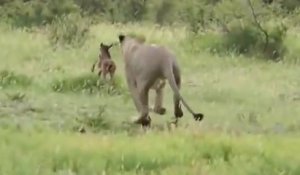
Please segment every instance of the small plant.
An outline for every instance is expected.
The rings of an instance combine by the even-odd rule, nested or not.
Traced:
[[[9,100],[13,101],[22,102],[25,100],[26,94],[25,93],[17,92],[15,93],[7,93],[6,96],[7,96]]]
[[[18,74],[14,74],[16,73],[6,70],[2,70],[4,71],[0,71],[0,88],[4,88],[14,86],[19,86],[26,87],[30,85],[31,85],[32,81],[30,78],[24,75]]]
[[[106,106],[104,105],[100,105],[98,109],[95,113],[86,113],[81,116],[83,117],[77,118],[77,121],[80,126],[81,124],[81,130],[85,128],[92,131],[93,132],[98,132],[102,130],[107,130],[111,128],[111,124],[105,118],[105,110]]]
[[[187,22],[187,24],[189,31],[193,34],[198,34],[199,30],[204,28],[205,18],[206,12],[204,8],[204,3],[200,1],[192,1],[191,3],[186,5],[185,9],[183,12],[182,16],[183,20]]]
[[[47,1],[33,0],[19,1],[21,0],[11,0],[6,2],[0,1],[0,16],[9,21],[13,26],[20,27],[29,27],[40,26],[51,23],[55,18],[63,15],[64,14],[75,13],[79,13],[80,10],[78,6],[69,0],[62,1],[58,0]]]

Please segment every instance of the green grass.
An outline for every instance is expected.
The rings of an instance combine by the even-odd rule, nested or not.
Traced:
[[[30,33],[23,30],[0,27],[0,57],[1,61],[0,68],[0,146],[0,174],[18,175],[23,174],[191,174],[250,174],[281,174],[296,175],[300,173],[298,153],[300,148],[298,136],[300,132],[300,90],[299,65],[295,64],[296,54],[288,54],[292,61],[283,63],[274,63],[261,60],[234,56],[218,57],[204,52],[196,54],[185,50],[181,42],[186,36],[183,29],[158,28],[146,25],[115,26],[103,24],[91,27],[91,35],[85,45],[77,49],[52,49],[44,31]],[[173,117],[171,89],[167,86],[164,104],[167,109],[167,115],[161,116],[151,113],[154,128],[148,133],[142,132],[139,128],[125,125],[122,121],[127,121],[137,114],[128,94],[124,78],[123,61],[118,47],[112,48],[112,56],[117,65],[117,86],[106,86],[99,88],[95,74],[90,73],[90,69],[98,54],[99,42],[116,42],[118,33],[133,32],[145,35],[147,42],[167,45],[175,52],[182,69],[183,82],[181,92],[193,109],[206,114],[202,123],[195,123],[189,113],[183,108],[185,113],[177,130],[169,132],[165,124]],[[293,30],[286,41],[292,51],[296,51],[300,49],[299,36],[293,34],[298,32]],[[87,135],[75,132],[81,126],[87,127]]]
[[[193,131],[180,130],[172,133],[162,132],[150,132],[146,134],[131,136],[124,134],[104,135],[100,134],[94,135],[93,134],[81,135],[69,133],[38,132],[19,132],[8,130],[1,130],[1,157],[4,161],[0,164],[0,170],[1,174],[102,174],[203,174],[282,174],[298,174],[300,170],[299,167],[299,157],[294,154],[299,151],[299,141],[290,136],[282,137],[253,136],[237,137],[231,137],[224,134],[214,134],[204,132],[200,134]],[[282,148],[279,152],[277,148]]]

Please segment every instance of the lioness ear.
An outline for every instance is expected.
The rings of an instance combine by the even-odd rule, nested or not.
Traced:
[[[120,33],[119,38],[120,43],[122,43],[124,41],[125,37],[125,35],[121,34]]]

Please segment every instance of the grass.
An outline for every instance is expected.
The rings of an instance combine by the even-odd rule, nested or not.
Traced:
[[[300,173],[298,153],[300,144],[297,137],[300,132],[299,108],[300,96],[300,70],[297,62],[274,63],[265,61],[234,56],[218,57],[205,52],[196,54],[185,50],[180,41],[186,37],[183,29],[158,28],[151,26],[134,24],[129,26],[123,26],[100,24],[91,28],[91,36],[83,46],[77,49],[52,49],[46,35],[42,32],[29,33],[24,30],[1,27],[0,47],[1,71],[0,83],[1,87],[0,96],[0,174],[125,174],[225,174],[282,174],[295,175]],[[173,117],[171,89],[167,86],[164,104],[168,113],[164,116],[152,114],[153,128],[149,133],[143,133],[137,127],[127,126],[122,123],[137,115],[127,91],[123,72],[123,61],[118,47],[112,48],[112,56],[117,65],[117,86],[99,88],[95,74],[90,73],[91,64],[97,59],[99,42],[107,43],[116,41],[118,32],[133,32],[145,35],[148,42],[163,44],[175,51],[182,69],[183,84],[181,91],[193,109],[204,113],[205,117],[203,123],[195,123],[189,113],[183,108],[185,115],[181,120],[178,130],[169,132],[164,124]],[[298,37],[293,30],[286,41],[294,51],[299,50],[300,45],[297,41]],[[83,124],[87,129],[87,134],[79,135],[76,131]],[[111,93],[115,87],[118,93]],[[290,54],[294,59],[296,54]]]
[[[95,134],[80,135],[72,133],[34,132],[35,131],[19,132],[8,130],[2,130],[1,135],[1,155],[2,159],[10,160],[0,164],[0,169],[2,174],[171,174],[224,174],[299,174],[299,157],[293,154],[299,150],[299,141],[289,136],[284,138],[275,136],[270,137],[262,136],[231,137],[225,134],[199,133],[184,130],[180,130],[172,133],[160,132],[151,132],[142,135],[130,136],[124,134],[104,135],[100,134],[94,135]],[[278,151],[278,147],[282,148],[286,147],[290,148]]]

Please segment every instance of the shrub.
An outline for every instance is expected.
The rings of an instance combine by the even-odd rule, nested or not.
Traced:
[[[151,20],[150,21],[160,25],[170,24],[172,21],[173,23],[175,18],[176,20],[176,15],[174,12],[176,8],[176,1],[162,0],[152,0],[151,2],[147,3],[147,17],[146,15],[147,20]]]
[[[217,3],[216,7],[214,7],[214,13],[210,17],[214,18],[218,25],[218,29],[222,29],[218,33],[214,32],[210,32],[203,35],[197,34],[198,31],[201,25],[195,24],[195,20],[191,20],[190,26],[191,28],[191,34],[184,43],[186,46],[188,42],[192,43],[192,48],[188,46],[190,51],[191,50],[198,52],[204,49],[214,53],[223,54],[231,53],[242,54],[248,56],[254,56],[252,55],[263,57],[267,59],[276,60],[284,57],[285,51],[284,41],[286,33],[286,28],[282,25],[266,25],[266,20],[270,19],[274,13],[271,8],[267,10],[261,7],[263,2],[254,1],[253,5],[251,0],[249,3],[242,3],[237,0],[233,0],[231,1],[224,1]],[[256,11],[259,11],[260,15],[258,16]],[[204,20],[202,24],[206,24]]]
[[[270,28],[268,31],[269,39],[269,43],[262,48],[264,48],[263,52],[263,56],[265,56],[265,57],[273,60],[282,59],[286,52],[286,46],[284,45],[284,41],[286,36],[287,30],[286,26],[282,25],[278,25],[274,27],[268,27]],[[262,43],[261,44],[262,46]]]
[[[124,0],[120,1],[102,0],[53,0],[49,1],[33,0],[0,0],[0,16],[8,17],[14,25],[23,27],[24,26],[30,26],[47,24],[52,22],[57,17],[73,13],[79,13],[87,15],[89,17],[94,17],[111,21],[112,23],[117,22],[121,22],[123,23],[141,21],[150,18],[154,22],[162,25],[180,21],[186,22],[193,30],[196,30],[207,22],[211,21],[210,15],[218,12],[214,11],[217,6],[222,7],[224,11],[226,9],[230,12],[239,15],[239,13],[244,12],[242,8],[240,8],[244,1],[236,0],[229,0],[225,1],[217,0],[200,0],[202,1],[190,0],[185,1],[175,0],[171,1],[167,0]],[[291,12],[300,7],[300,0],[280,0],[276,1],[272,0],[251,0],[254,2],[260,2],[261,7],[265,7],[269,4],[274,4],[278,5],[287,12]],[[228,19],[233,19],[232,16]],[[185,16],[183,19],[181,15]]]
[[[188,3],[184,4],[180,12],[180,16],[183,21],[187,24],[189,31],[190,31],[195,34],[197,34],[198,33],[200,29],[205,29],[208,22],[211,22],[213,16],[212,12],[213,6],[204,1],[199,1],[193,0]]]
[[[291,12],[298,8],[300,8],[300,1],[298,0],[280,0],[279,2],[283,9],[288,10],[286,11]]]
[[[57,46],[55,45],[67,46],[78,47],[83,45],[84,43],[88,38],[90,24],[91,24],[89,20],[83,18],[78,14],[70,14],[66,15],[61,16],[63,17],[58,18],[58,17],[48,26],[49,32],[48,36],[50,41],[52,45]]]
[[[286,28],[281,25],[268,27],[266,30],[268,37],[267,44],[264,33],[255,26],[250,24],[243,26],[235,24],[230,27],[228,32],[222,34],[208,33],[204,35],[191,35],[183,44],[185,49],[188,49],[188,51],[200,52],[204,50],[207,50],[212,53],[223,54],[233,53],[236,54],[242,54],[246,56],[257,56],[272,60],[282,59],[286,51],[284,43],[284,39],[286,35]]]
[[[9,19],[14,26],[21,27],[29,27],[42,25],[47,24],[53,21],[57,17],[59,17],[65,14],[75,13],[79,13],[79,7],[74,4],[72,0],[67,0],[63,1],[57,0],[46,1],[32,0],[25,1],[21,0],[12,0],[12,1],[4,3],[1,10],[1,16]]]
[[[255,50],[256,44],[259,43],[263,42],[263,38],[262,33],[253,26],[249,25],[244,27],[238,26],[233,26],[228,33],[224,34],[223,37],[223,49],[240,54],[244,54],[251,53],[251,51]]]

